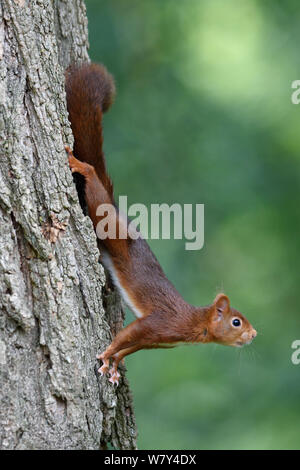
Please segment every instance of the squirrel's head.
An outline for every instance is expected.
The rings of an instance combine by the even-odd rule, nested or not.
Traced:
[[[252,326],[246,318],[238,311],[230,307],[230,302],[228,297],[223,294],[218,294],[210,308],[210,313],[209,332],[213,342],[231,346],[240,347],[246,344],[250,344],[257,334],[256,330]]]

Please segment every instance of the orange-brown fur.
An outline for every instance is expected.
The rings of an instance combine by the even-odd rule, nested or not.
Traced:
[[[100,246],[108,255],[121,289],[142,316],[119,332],[110,345],[99,357],[104,362],[99,372],[104,373],[108,372],[110,358],[114,359],[111,371],[111,382],[119,382],[117,368],[121,359],[137,350],[160,347],[172,347],[179,343],[203,343],[214,342],[226,345],[239,346],[249,343],[256,336],[256,332],[245,317],[239,312],[232,308],[227,295],[219,294],[211,305],[206,307],[194,307],[186,302],[167,278],[153,253],[144,239],[131,239],[127,231],[127,239],[109,238],[101,241]],[[68,111],[75,142],[74,147],[75,158],[67,146],[71,171],[83,175],[85,182],[85,198],[90,216],[96,229],[98,222],[102,219],[95,214],[99,205],[108,203],[115,205],[111,180],[107,172],[102,146],[102,112],[107,110],[112,101],[115,90],[113,80],[104,67],[92,63],[69,68],[66,74],[66,87]],[[119,224],[126,225],[126,219],[116,211],[115,221],[118,234]],[[239,318],[241,327],[233,327],[232,318]]]

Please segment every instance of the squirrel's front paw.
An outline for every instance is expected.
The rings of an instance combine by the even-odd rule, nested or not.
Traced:
[[[109,368],[109,364],[104,363],[98,370],[98,373],[102,376],[106,374],[108,372]]]
[[[103,359],[101,354],[96,357],[103,362],[103,364],[98,370],[99,374],[102,376],[108,372],[109,368],[109,359]]]
[[[119,383],[119,380],[120,376],[119,372],[114,370],[115,369],[112,369],[108,372],[110,372],[111,376],[109,379],[109,383],[110,382],[117,385],[118,387]]]

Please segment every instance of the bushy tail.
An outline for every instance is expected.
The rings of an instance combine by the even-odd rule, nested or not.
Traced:
[[[111,181],[107,173],[105,160],[102,148],[103,143],[102,128],[102,113],[108,110],[114,99],[115,93],[115,86],[113,78],[103,65],[85,63],[80,65],[71,65],[67,70],[65,75],[66,79],[65,88],[66,86],[67,105],[71,126],[74,137],[74,154],[76,158],[82,161],[94,166],[99,177],[111,197],[113,197],[113,190]]]

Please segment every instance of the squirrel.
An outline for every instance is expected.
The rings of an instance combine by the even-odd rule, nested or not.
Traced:
[[[66,79],[65,84],[68,113],[74,138],[74,153],[66,146],[71,173],[79,173],[84,180],[84,194],[89,216],[98,235],[102,263],[109,273],[124,302],[138,318],[120,331],[105,351],[96,357],[103,362],[98,372],[102,375],[109,372],[111,382],[118,385],[120,375],[118,371],[119,362],[127,356],[141,349],[173,347],[183,343],[214,343],[240,347],[251,342],[257,335],[256,331],[245,317],[238,311],[231,307],[229,297],[222,293],[218,294],[211,305],[203,307],[195,307],[186,302],[166,276],[158,261],[145,240],[141,237],[135,239],[131,237],[127,227],[127,220],[118,210],[114,201],[113,184],[107,172],[105,159],[102,147],[103,142],[102,129],[102,114],[108,110],[114,99],[115,93],[114,80],[103,65],[84,63],[80,65],[73,65],[68,68],[65,75]],[[126,237],[102,237],[100,221],[104,219],[96,210],[104,204],[112,205],[116,210],[110,214],[109,221],[117,226],[117,232],[125,230]]]

